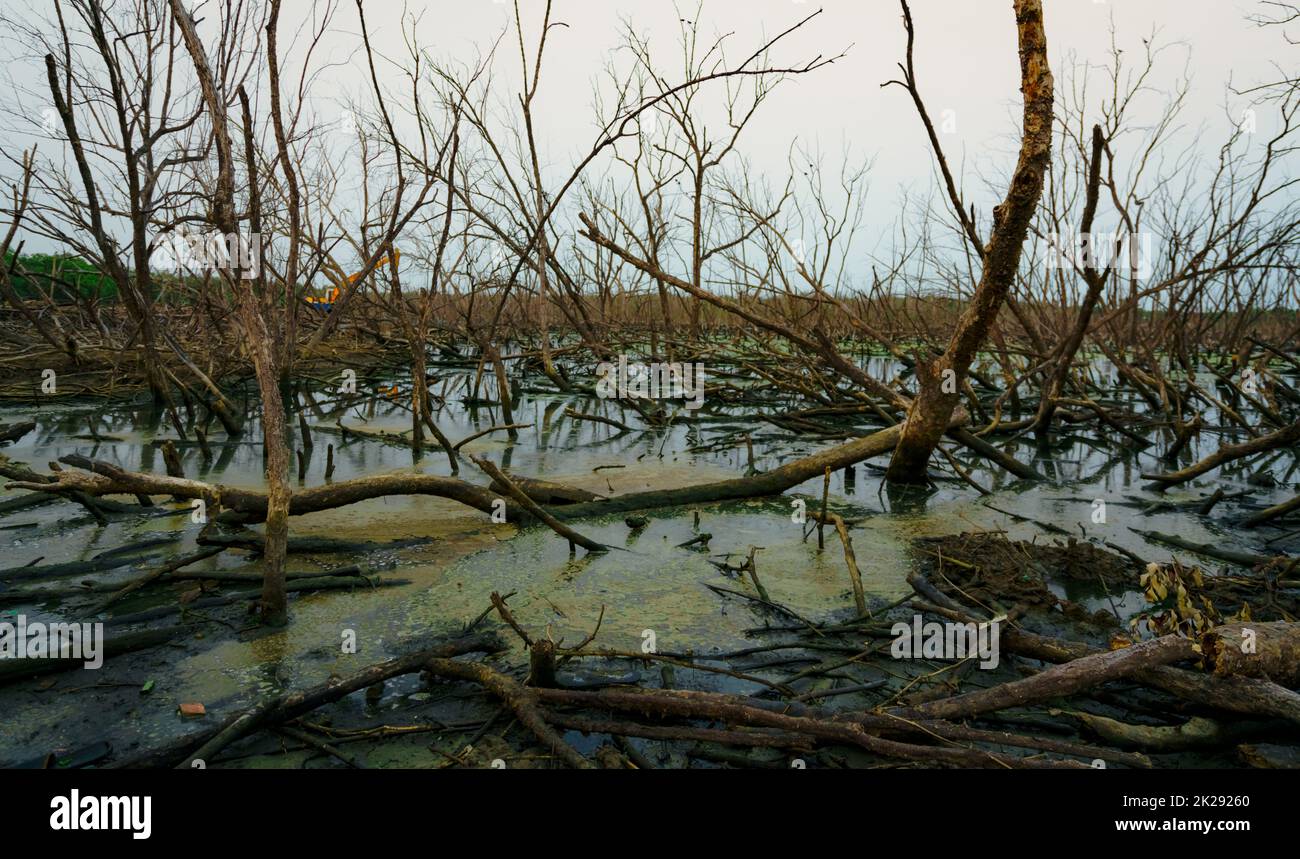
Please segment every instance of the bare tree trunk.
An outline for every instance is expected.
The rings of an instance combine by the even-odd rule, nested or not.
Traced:
[[[261,610],[264,623],[279,626],[288,621],[284,569],[287,545],[287,525],[291,493],[286,479],[289,462],[283,402],[280,393],[276,345],[259,302],[266,289],[264,270],[260,268],[254,279],[246,279],[228,269],[223,272],[236,296],[241,332],[255,370],[263,412],[263,442],[265,447],[268,506],[265,530],[264,575]],[[182,37],[193,62],[211,120],[218,161],[217,185],[212,195],[212,222],[229,237],[239,234],[234,192],[234,162],[224,102],[218,93],[212,71],[192,18],[179,0],[170,0]],[[243,113],[244,137],[250,189],[257,189],[252,123],[246,96],[241,86],[240,97]],[[250,203],[250,228],[255,235],[260,232],[260,215],[255,192]]]
[[[61,120],[78,169],[86,199],[89,229],[97,244],[105,269],[113,281],[128,312],[137,326],[145,351],[144,371],[155,402],[171,404],[168,385],[161,371],[161,363],[154,348],[154,331],[151,308],[147,305],[147,298],[137,292],[140,271],[133,278],[118,257],[118,249],[105,228],[98,191],[73,113],[73,106],[65,97],[59,85],[57,69],[53,55],[47,54],[45,58],[48,83],[55,109]],[[137,270],[142,263],[139,253],[139,241],[133,241]],[[147,270],[147,253],[142,262]],[[128,163],[132,156],[127,152]],[[140,225],[133,223],[133,229]],[[129,141],[123,145],[129,147]]]
[[[498,395],[502,411],[502,420],[505,425],[510,426],[514,424],[512,401],[506,368],[498,347],[494,344],[488,341],[485,348],[487,358],[491,361],[497,383]],[[509,437],[513,440],[517,438],[517,430],[512,428],[507,431]]]
[[[1050,425],[1056,406],[1056,401],[1060,398],[1075,355],[1081,346],[1097,303],[1110,273],[1109,266],[1101,273],[1095,267],[1096,247],[1091,235],[1099,197],[1102,154],[1105,140],[1101,127],[1094,124],[1086,199],[1080,231],[1087,236],[1088,247],[1084,262],[1084,277],[1088,289],[1075,323],[1062,348],[1042,396],[1035,426],[1038,431],[1045,431]]]
[[[983,254],[982,276],[971,302],[961,316],[944,353],[931,362],[918,362],[916,369],[920,391],[911,406],[902,435],[886,475],[891,482],[924,483],[929,458],[948,427],[949,419],[957,407],[968,370],[1014,281],[1029,226],[1039,202],[1050,157],[1053,114],[1053,79],[1048,62],[1041,0],[1015,0],[1024,105],[1022,143],[1016,169],[1005,200],[994,211],[994,229]]]
[[[263,623],[273,626],[284,626],[287,620],[286,576],[287,535],[291,493],[287,480],[290,456],[287,442],[286,421],[278,354],[279,338],[275,337],[257,298],[268,296],[264,270],[259,270],[251,288],[248,281],[237,291],[242,328],[253,359],[262,404],[263,440],[266,456],[265,469],[268,488],[268,513],[265,526],[264,575],[260,609]],[[255,240],[260,234],[260,204],[257,193],[256,157],[252,121],[246,92],[241,85],[239,92],[244,130],[245,153],[250,191],[250,229]],[[267,302],[271,309],[275,302]]]

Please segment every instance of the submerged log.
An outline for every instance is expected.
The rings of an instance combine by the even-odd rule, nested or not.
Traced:
[[[1300,420],[1270,434],[1251,439],[1241,443],[1222,446],[1212,454],[1192,465],[1177,471],[1165,473],[1142,473],[1143,479],[1151,480],[1161,487],[1167,487],[1188,481],[1223,465],[1239,459],[1279,448],[1292,446],[1300,441]]]
[[[455,639],[365,668],[341,680],[331,681],[255,705],[253,718],[245,718],[247,711],[234,714],[218,725],[174,739],[161,746],[113,762],[107,766],[112,769],[171,766],[185,759],[201,746],[239,721],[243,729],[227,733],[230,742],[258,727],[281,724],[304,715],[328,703],[339,700],[352,693],[396,677],[420,671],[431,659],[452,657],[469,653],[499,653],[506,646],[494,635],[478,635]]]
[[[384,542],[349,540],[325,537],[304,536],[288,538],[286,551],[293,554],[316,553],[364,553],[382,550],[398,549],[428,544],[433,538],[409,538]],[[259,553],[264,550],[266,541],[264,535],[251,531],[231,534],[201,534],[197,539],[199,545],[206,546],[247,549]]]
[[[511,483],[535,502],[545,505],[554,505],[605,500],[605,497],[589,491],[541,479],[513,475],[508,475]],[[494,478],[488,489],[506,495],[508,491],[502,482]]]
[[[168,642],[185,631],[183,624],[105,637],[100,644],[98,656],[104,659],[157,646]],[[88,660],[79,658],[17,658],[0,660],[0,684],[11,682],[27,677],[82,668]]]
[[[1198,543],[1176,535],[1133,528],[1129,529],[1135,533],[1149,540],[1192,552],[1251,569],[1272,560],[1271,556],[1229,549],[1214,544]]]
[[[36,428],[36,424],[33,420],[14,424],[0,425],[0,444],[12,442],[19,439]]]
[[[223,551],[225,547],[206,547],[194,553],[186,555],[149,572],[116,590],[111,595],[90,608],[88,614],[92,615],[97,614],[107,608],[118,600],[151,583],[171,574],[185,566],[216,555]]]
[[[1253,528],[1279,518],[1284,517],[1300,509],[1300,495],[1297,495],[1287,501],[1275,505],[1253,514],[1242,521],[1242,527]]]
[[[0,570],[0,580],[13,581],[40,578],[64,577],[109,571],[141,562],[140,558],[127,555],[112,555],[85,561],[70,562],[37,566],[26,566]]]

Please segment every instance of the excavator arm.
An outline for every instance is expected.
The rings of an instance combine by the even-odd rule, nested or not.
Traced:
[[[310,306],[329,311],[340,294],[340,287],[344,280],[341,269],[332,263],[329,263],[321,269],[335,284],[331,290],[324,296],[304,296],[304,301]],[[396,269],[400,261],[401,253],[399,249],[394,248],[391,253],[384,256],[376,264],[375,269],[384,265],[389,265]],[[346,283],[350,285],[356,282],[362,276],[362,271],[346,276]]]

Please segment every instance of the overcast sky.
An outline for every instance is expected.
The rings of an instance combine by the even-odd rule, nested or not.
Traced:
[[[784,83],[757,116],[740,147],[757,169],[781,185],[791,143],[796,140],[836,161],[845,149],[856,159],[873,158],[867,231],[879,240],[897,214],[900,187],[924,194],[932,187],[933,165],[918,118],[903,88],[882,88],[904,56],[905,38],[898,0],[706,0],[697,15],[697,3],[653,0],[555,0],[553,19],[566,25],[552,29],[535,115],[542,152],[554,170],[565,173],[596,139],[593,92],[622,40],[621,23],[626,19],[657,48],[664,68],[673,68],[681,18],[699,18],[702,36],[728,33],[729,56],[738,59],[811,12],[825,10],[778,49],[773,61],[791,63],[847,51],[834,65]],[[1149,86],[1148,111],[1153,120],[1169,86],[1186,71],[1194,77],[1184,123],[1211,154],[1232,128],[1223,104],[1230,77],[1239,87],[1275,78],[1277,65],[1294,72],[1297,48],[1287,46],[1277,28],[1260,28],[1247,17],[1268,10],[1259,0],[1044,0],[1049,51],[1060,86],[1066,63],[1107,64],[1113,23],[1118,47],[1137,62],[1148,38],[1168,47]],[[1002,176],[1014,160],[1019,104],[1016,38],[1011,0],[913,0],[918,83],[936,122],[949,115],[956,129],[942,138],[954,166],[960,166],[972,200],[984,207],[993,201],[979,194],[980,175]],[[419,38],[438,57],[470,63],[512,25],[513,4],[502,0],[407,0],[406,12],[420,15]],[[366,87],[355,5],[343,0],[319,59],[340,63],[323,73],[313,90],[317,110],[327,116]],[[395,59],[402,56],[399,0],[368,0],[367,18],[377,50]],[[502,96],[518,93],[518,47],[508,40],[500,47],[497,67]],[[314,0],[286,0],[281,32],[312,17]],[[7,73],[22,85],[38,84],[42,70],[8,64]],[[541,0],[524,0],[525,27],[534,35],[543,6]],[[396,89],[401,76],[381,65],[380,76]],[[1268,131],[1269,116],[1260,114],[1261,131]]]
[[[925,196],[933,187],[933,164],[922,128],[905,90],[880,84],[897,76],[907,42],[898,0],[711,0],[674,3],[654,0],[555,0],[552,19],[567,26],[552,29],[535,116],[545,156],[561,175],[591,146],[596,130],[592,91],[603,80],[602,67],[617,59],[624,20],[650,41],[665,69],[674,69],[681,18],[698,19],[702,37],[728,34],[729,57],[737,60],[815,10],[824,11],[778,47],[772,60],[779,65],[848,52],[831,66],[784,82],[758,114],[739,147],[757,169],[778,187],[788,173],[787,158],[793,140],[823,154],[832,170],[846,151],[851,159],[872,159],[869,201],[858,248],[885,253],[899,209],[900,188]],[[1045,0],[1047,37],[1061,100],[1066,65],[1097,66],[1095,110],[1113,40],[1128,61],[1138,65],[1145,54],[1144,40],[1165,48],[1130,123],[1155,122],[1176,80],[1190,74],[1193,83],[1182,119],[1185,140],[1196,141],[1211,157],[1240,117],[1241,98],[1227,111],[1229,80],[1239,88],[1275,78],[1278,65],[1293,71],[1299,49],[1286,45],[1278,28],[1261,28],[1249,18],[1268,10],[1261,0]],[[921,91],[937,124],[946,116],[955,122],[941,140],[955,167],[961,167],[968,198],[986,212],[1000,198],[1005,186],[985,188],[980,177],[1004,177],[1014,162],[1020,117],[1019,70],[1011,0],[914,0],[911,5],[916,29],[915,63]],[[408,11],[423,13],[418,33],[436,54],[469,62],[513,23],[513,3],[493,0],[409,0]],[[376,46],[399,57],[397,2],[390,2],[391,15],[367,17]],[[512,96],[518,92],[518,49],[509,35],[500,48],[499,81]],[[355,42],[356,10],[346,3],[339,10],[337,52]],[[525,29],[535,35],[544,3],[525,2]],[[339,90],[358,86],[358,74],[339,71]],[[1258,141],[1270,130],[1271,115],[1260,112]]]
[[[706,0],[698,16],[703,34],[727,34],[735,58],[820,7],[822,14],[788,40],[773,58],[778,62],[849,52],[832,66],[784,83],[754,122],[743,148],[764,167],[781,168],[792,137],[837,153],[845,143],[864,156],[875,156],[875,188],[930,179],[920,125],[904,90],[879,84],[896,76],[906,40],[898,0]],[[1274,63],[1297,64],[1297,50],[1286,47],[1277,29],[1262,29],[1247,19],[1264,8],[1259,0],[1045,0],[1049,53],[1058,72],[1068,58],[1096,65],[1107,64],[1113,20],[1118,44],[1135,62],[1144,50],[1143,38],[1172,46],[1163,56],[1151,86],[1165,89],[1186,70],[1195,78],[1186,121],[1205,124],[1215,142],[1230,130],[1222,109],[1228,78],[1243,86],[1269,77]],[[1019,106],[1016,36],[1010,0],[914,0],[917,75],[935,121],[944,110],[955,110],[956,132],[943,140],[956,156],[979,160],[990,148],[1009,152]],[[648,0],[555,0],[553,17],[568,26],[553,29],[536,113],[540,136],[555,161],[566,163],[594,140],[591,88],[620,40],[620,22],[629,19],[670,65],[677,42],[680,17],[696,18],[696,4]],[[419,32],[437,54],[468,60],[512,23],[513,5],[491,0],[410,0],[407,9],[424,13]],[[398,56],[397,15],[371,16],[376,44]],[[338,11],[339,47],[354,38],[356,12],[348,2]],[[504,74],[514,75],[518,59],[513,44],[502,47]],[[524,3],[526,28],[540,21],[541,0]],[[397,11],[397,0],[386,0],[381,8]]]

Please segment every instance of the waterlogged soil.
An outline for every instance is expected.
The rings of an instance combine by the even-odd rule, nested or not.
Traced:
[[[454,502],[424,496],[377,499],[291,520],[291,536],[374,541],[374,551],[290,555],[290,572],[322,571],[350,564],[403,585],[292,595],[287,629],[259,629],[245,602],[187,612],[187,632],[166,646],[110,659],[102,669],[57,673],[0,686],[0,764],[41,765],[76,751],[121,757],[222,719],[269,695],[308,687],[406,652],[436,636],[457,633],[488,609],[490,593],[512,594],[508,603],[522,627],[574,645],[601,623],[596,645],[613,650],[712,653],[753,646],[755,630],[790,621],[755,602],[712,590],[709,585],[757,597],[750,578],[726,574],[710,561],[739,566],[755,547],[756,570],[771,599],[799,617],[823,620],[853,616],[852,591],[839,539],[827,528],[824,549],[798,512],[821,504],[820,477],[777,498],[646,511],[647,526],[633,531],[620,516],[570,522],[581,533],[616,549],[601,555],[571,554],[567,542],[542,527],[521,531]],[[1213,574],[1225,565],[1149,541],[1134,528],[1247,551],[1264,551],[1263,538],[1232,526],[1244,514],[1294,493],[1280,463],[1269,487],[1255,474],[1226,472],[1159,494],[1144,489],[1139,472],[1162,469],[1157,446],[1144,450],[1099,444],[1080,433],[1044,450],[1022,440],[1005,448],[1049,476],[1047,484],[1025,483],[955,450],[965,469],[993,494],[983,497],[938,464],[932,492],[895,494],[882,488],[884,457],[832,475],[828,504],[849,522],[870,607],[894,605],[911,592],[906,576],[917,568],[933,576],[937,554],[950,559],[936,587],[970,586],[978,599],[1059,610],[1061,600],[1077,607],[1075,619],[1119,626],[1146,604],[1137,582],[1139,562],[1102,548],[1105,544],[1160,563],[1178,557]],[[514,421],[533,424],[512,441],[501,431],[467,444],[463,452],[487,455],[511,473],[557,481],[606,496],[685,486],[747,473],[746,435],[753,441],[755,469],[769,469],[835,442],[803,438],[744,417],[683,420],[665,430],[629,432],[567,418],[565,407],[636,421],[609,403],[527,389],[518,392]],[[97,615],[86,614],[108,584],[123,584],[194,548],[200,526],[183,505],[156,497],[155,508],[98,525],[79,507],[61,502],[0,515],[0,569],[85,560],[129,543],[165,536],[171,542],[147,546],[125,567],[73,578],[0,583],[0,620],[100,620],[231,591],[235,587],[186,580],[127,597]],[[369,766],[445,767],[472,737],[476,747],[457,762],[482,766],[505,753],[477,729],[499,709],[485,697],[407,677],[319,710],[309,720],[357,730]],[[35,469],[74,452],[134,470],[163,472],[159,441],[177,436],[147,402],[73,401],[0,408],[0,424],[35,419],[38,428],[1,452]],[[323,484],[327,444],[334,444],[335,480],[391,472],[449,473],[446,456],[435,445],[416,458],[408,446],[317,430],[302,486]],[[243,439],[226,441],[213,424],[211,462],[191,443],[179,446],[186,476],[231,486],[261,487],[260,429],[252,419]],[[384,395],[338,412],[320,390],[308,424],[398,434],[409,430],[409,412]],[[493,405],[466,406],[469,373],[453,370],[445,374],[439,426],[454,441],[503,422]],[[339,765],[286,736],[263,736],[225,762],[234,767]],[[672,676],[649,662],[591,662],[572,672],[569,682],[670,684]],[[261,571],[256,555],[230,549],[186,571]],[[1251,494],[1221,502],[1208,517],[1154,504],[1195,500],[1219,488]],[[15,601],[12,591],[37,586],[74,587],[93,581],[99,593]],[[752,692],[754,684],[720,675],[691,675],[692,687]],[[972,581],[960,564],[989,558],[988,531],[1008,553]],[[1218,441],[1208,433],[1183,455],[1192,460]],[[502,665],[526,661],[517,638],[501,661]],[[178,706],[202,702],[206,716],[181,717]],[[175,617],[109,629],[111,633],[176,622]],[[465,460],[462,478],[489,483]],[[574,746],[589,752],[594,741],[570,734]],[[1291,538],[1271,544],[1271,551],[1295,551]],[[680,547],[703,533],[711,535],[705,546]],[[514,754],[510,766],[534,765],[529,756]],[[382,392],[397,378],[368,383]]]

